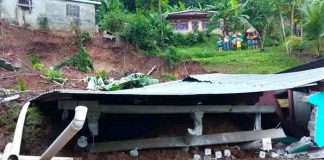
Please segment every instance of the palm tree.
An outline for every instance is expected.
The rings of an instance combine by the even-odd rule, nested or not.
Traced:
[[[305,2],[302,9],[304,20],[304,31],[306,38],[311,39],[309,40],[314,40],[316,41],[317,51],[317,56],[320,56],[320,41],[323,36],[324,38],[324,1],[320,0],[315,0],[313,1],[309,1]]]
[[[220,19],[222,19],[224,24],[223,31],[224,34],[228,35],[228,29],[230,21],[239,22],[239,19],[246,18],[248,17],[242,14],[242,13],[244,6],[249,2],[247,1],[243,4],[240,3],[239,0],[216,0],[214,5],[207,5],[205,9],[206,10],[207,10],[214,13],[213,17],[212,18],[213,21],[217,21]]]

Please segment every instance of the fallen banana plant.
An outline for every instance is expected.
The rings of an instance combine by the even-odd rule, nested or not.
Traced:
[[[159,79],[154,79],[151,77],[147,75],[140,73],[134,73],[124,77],[123,77],[119,80],[115,80],[112,78],[108,78],[106,79],[102,77],[90,76],[87,77],[83,80],[88,83],[87,90],[91,90],[112,91],[124,89],[138,88],[142,87],[159,83]]]

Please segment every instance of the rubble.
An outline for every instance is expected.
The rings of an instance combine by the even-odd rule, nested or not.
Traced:
[[[231,157],[231,151],[227,149],[225,149],[224,152],[224,156],[227,157]]]
[[[323,159],[324,157],[324,148],[321,149],[314,152],[308,153],[307,156],[309,159]]]
[[[218,159],[222,159],[222,152],[220,151],[216,151],[215,154],[215,158]]]
[[[263,159],[266,158],[266,152],[264,151],[260,151],[259,154],[259,158]]]
[[[205,154],[205,156],[211,156],[212,154],[212,150],[210,148],[206,148],[204,152]]]
[[[201,156],[197,154],[196,153],[193,157],[193,160],[201,160]]]
[[[291,153],[295,153],[307,151],[309,149],[314,146],[314,145],[311,138],[309,137],[302,137],[300,141],[293,143],[289,146],[287,146],[286,151],[291,154]]]
[[[262,145],[261,149],[265,151],[269,151],[273,149],[272,148],[271,138],[263,138],[262,141]]]
[[[139,155],[139,151],[136,149],[134,149],[130,151],[130,155],[133,157],[138,157]]]

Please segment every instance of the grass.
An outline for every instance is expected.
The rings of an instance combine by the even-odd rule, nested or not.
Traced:
[[[305,55],[301,56],[295,55],[287,55],[284,47],[266,47],[265,52],[261,52],[258,50],[252,50],[232,51],[222,52],[218,51],[215,46],[216,38],[209,38],[205,44],[202,44],[188,47],[188,46],[174,48],[175,51],[180,60],[178,62],[191,61],[195,61],[201,63],[205,69],[209,72],[232,73],[257,73],[261,74],[274,73],[282,71],[292,67],[303,63],[303,59],[310,57],[314,55]],[[169,54],[169,52],[165,52],[161,54]]]

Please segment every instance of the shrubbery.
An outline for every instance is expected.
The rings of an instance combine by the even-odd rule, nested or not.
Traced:
[[[41,72],[46,76],[47,80],[53,82],[57,82],[61,83],[65,82],[65,80],[61,73],[60,74],[59,70],[53,69],[55,68],[46,69],[44,65],[41,61],[38,54],[37,53],[33,53],[28,55],[28,59],[31,61],[32,65],[32,67],[36,70]],[[22,88],[21,82],[19,82],[19,89],[22,90],[21,88]]]
[[[49,29],[48,23],[48,19],[45,14],[40,14],[37,19],[37,22],[40,28],[40,30],[41,30],[45,31]]]
[[[156,50],[163,50],[168,48],[168,46],[190,46],[201,43],[205,42],[206,36],[204,32],[198,32],[186,34],[182,34],[174,33],[171,25],[163,17],[162,22],[158,14],[154,13],[148,14],[146,13],[138,12],[135,14],[129,14],[122,11],[118,10],[114,12],[109,12],[108,16],[105,17],[103,21],[103,26],[102,30],[107,30],[112,32],[119,33],[125,39],[129,41],[135,45],[139,49],[143,51],[147,54],[154,54]]]
[[[142,14],[136,14],[128,20],[128,24],[123,33],[123,35],[126,39],[130,41],[138,48],[144,51],[148,52],[153,51],[157,49],[157,43],[156,34],[157,34],[153,28],[155,27],[151,24],[151,20]]]
[[[173,67],[178,63],[181,61],[181,56],[176,50],[174,47],[171,47],[163,56],[168,64],[169,66]]]
[[[92,41],[91,40],[91,37],[89,33],[85,31],[78,31],[80,32],[76,32],[76,34],[72,37],[73,41],[73,43],[78,45],[81,46],[82,46],[88,42]]]
[[[76,68],[80,71],[82,72],[86,72],[90,70],[94,70],[93,64],[87,51],[84,47],[81,47],[77,55],[70,57],[67,58],[59,64],[53,68],[57,70],[58,70],[65,66],[75,67]]]

